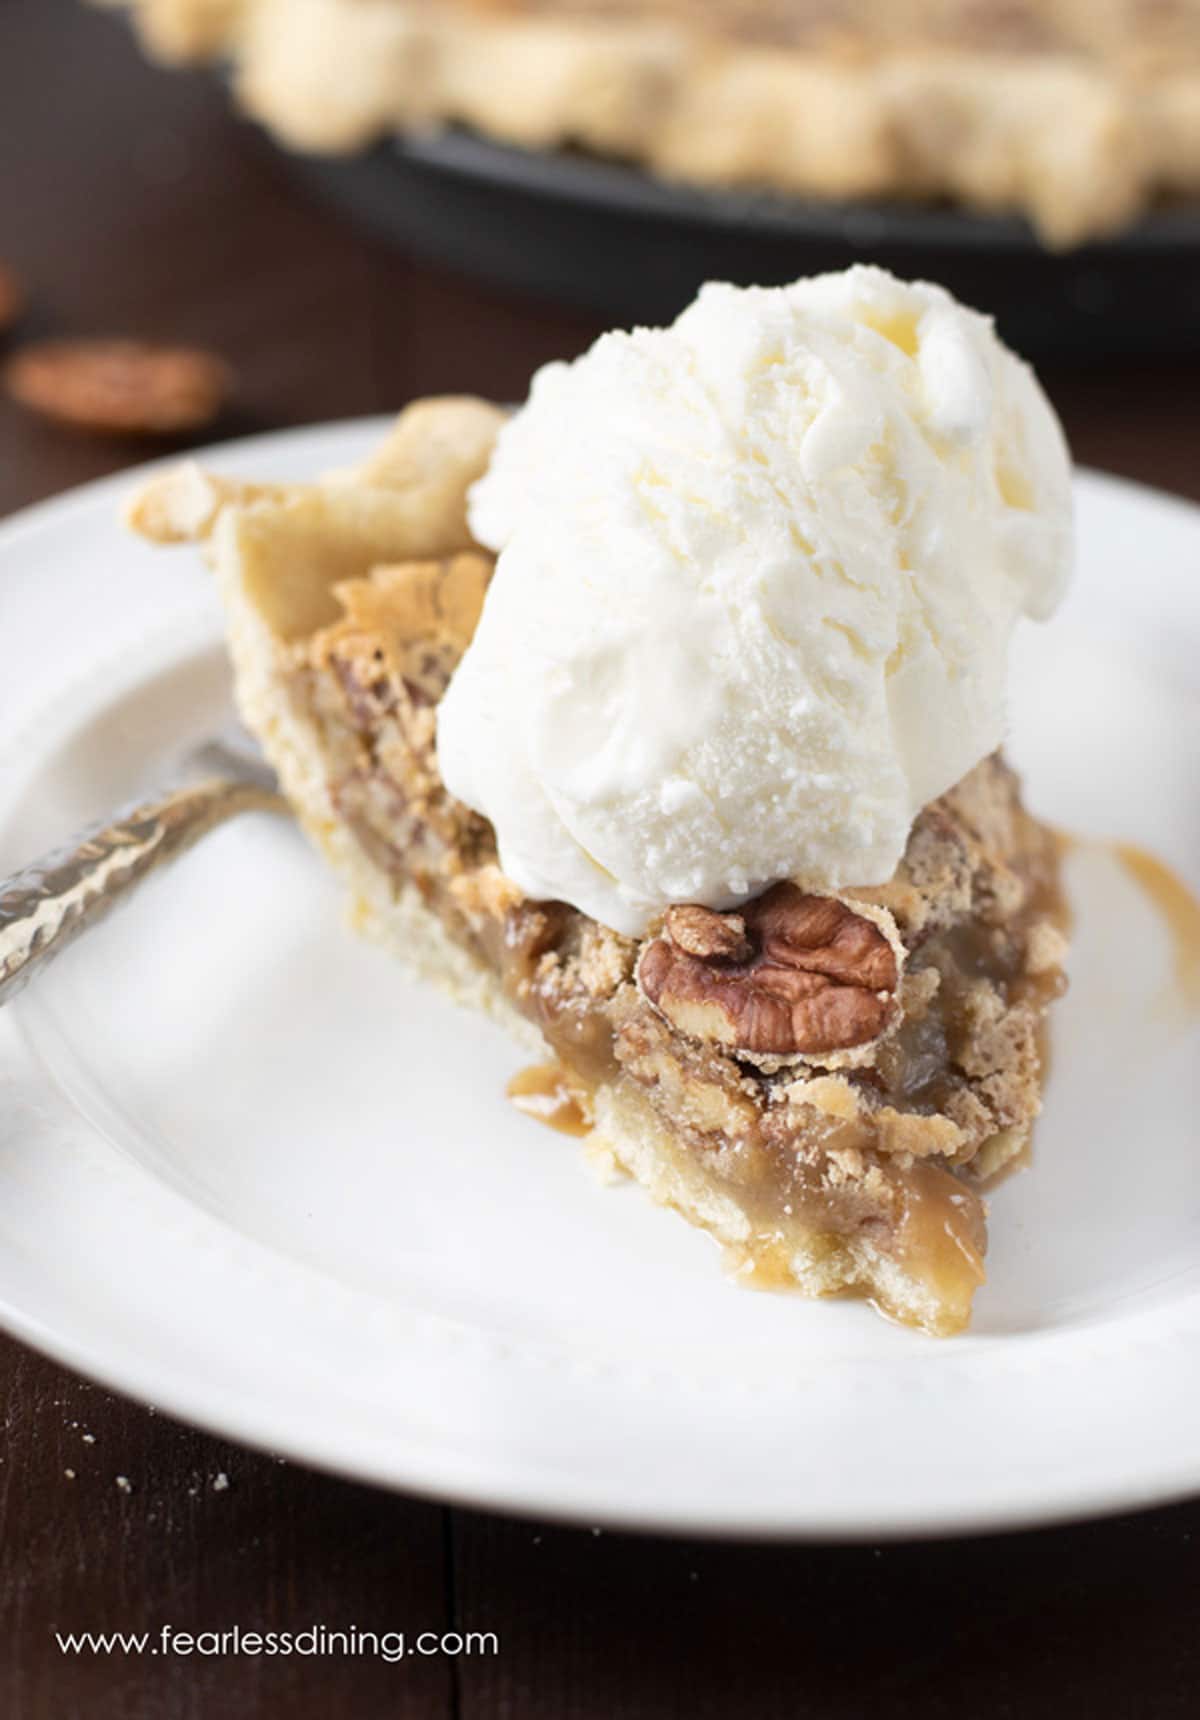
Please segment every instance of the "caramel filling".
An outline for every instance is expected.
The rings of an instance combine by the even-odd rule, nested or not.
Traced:
[[[952,1334],[967,1325],[975,1291],[985,1280],[981,1213],[976,1198],[945,1170],[917,1162],[897,1179],[904,1206],[889,1252],[907,1275],[927,1286],[939,1310],[926,1324],[936,1334]],[[796,1230],[790,1235],[785,1229],[763,1234],[728,1250],[732,1272],[750,1287],[776,1291],[795,1286],[793,1260],[801,1237],[810,1253],[829,1255],[846,1247],[846,1239],[834,1233]],[[912,1323],[911,1306],[890,1296],[878,1283],[869,1298],[885,1314],[907,1324]],[[862,1294],[861,1286],[854,1286],[853,1294]]]

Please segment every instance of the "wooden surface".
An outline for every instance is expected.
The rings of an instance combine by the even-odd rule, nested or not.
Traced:
[[[5,1429],[0,1451],[0,1716],[17,1720],[240,1720],[244,1717],[464,1716],[476,1720],[625,1720],[629,1717],[970,1720],[1194,1716],[1200,1709],[1200,1504],[1100,1524],[963,1543],[847,1549],[734,1547],[643,1539],[506,1521],[375,1492],[229,1447],[83,1382],[7,1340],[0,1340]],[[30,282],[34,311],[21,332],[126,332],[215,345],[237,365],[241,392],[224,434],[380,410],[427,391],[465,389],[515,399],[536,363],[577,351],[596,331],[584,316],[513,302],[380,250],[305,200],[276,156],[232,118],[211,82],[144,67],[118,21],[79,12],[68,0],[0,0],[0,254]],[[1200,366],[1162,363],[1044,371],[1081,460],[1200,496]],[[157,1630],[186,1630],[478,1630],[498,1633],[499,1655],[458,1658],[75,1656],[59,1652],[54,1631]],[[0,405],[0,513],[116,468],[141,451],[52,431]]]

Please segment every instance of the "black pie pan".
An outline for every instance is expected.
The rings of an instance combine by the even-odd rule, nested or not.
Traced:
[[[635,167],[564,151],[533,153],[452,130],[396,140],[350,158],[289,157],[323,197],[411,252],[500,285],[602,313],[616,322],[657,323],[671,319],[707,278],[768,285],[859,261],[875,261],[902,275],[939,280],[965,301],[994,314],[1004,336],[1024,352],[1096,357],[1115,352],[1200,350],[1200,206],[1157,210],[1114,239],[1062,253],[1049,252],[1021,219],[978,216],[954,209],[903,204],[853,205],[804,202],[773,195],[704,190],[664,181]]]

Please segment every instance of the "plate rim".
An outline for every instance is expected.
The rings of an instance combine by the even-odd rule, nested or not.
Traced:
[[[669,1510],[659,1517],[642,1505],[629,1514],[617,1503],[595,1499],[583,1506],[527,1481],[455,1474],[453,1456],[441,1473],[414,1474],[410,1470],[338,1456],[326,1437],[298,1441],[270,1429],[261,1419],[240,1414],[234,1403],[209,1404],[185,1391],[159,1392],[136,1366],[111,1359],[97,1363],[93,1352],[5,1295],[0,1296],[0,1325],[21,1341],[107,1387],[150,1402],[189,1422],[253,1447],[277,1451],[331,1473],[476,1508],[508,1511],[563,1522],[593,1522],[630,1531],[734,1539],[801,1541],[867,1541],[1017,1530],[1040,1524],[1096,1518],[1184,1498],[1200,1490],[1200,1451],[1179,1461],[1172,1477],[1083,1486],[1072,1496],[1059,1485],[1045,1498],[1032,1488],[1024,1510],[1002,1500],[949,1514],[932,1511],[928,1502],[914,1513],[899,1508],[891,1518],[856,1524],[839,1516],[837,1520],[737,1521]],[[0,553],[19,549],[27,532],[69,522],[76,514],[106,503],[146,476],[178,462],[180,455],[169,455],[143,466],[116,473],[20,509],[0,523]],[[264,432],[215,445],[186,456],[219,464],[224,458],[284,453],[294,443],[348,435],[369,438],[392,421],[390,413]],[[1167,504],[1200,533],[1200,505],[1147,485],[1107,474],[1080,472],[1083,483],[1123,494],[1134,506]],[[0,817],[8,823],[13,795],[0,793]],[[0,736],[1,749],[11,736]]]

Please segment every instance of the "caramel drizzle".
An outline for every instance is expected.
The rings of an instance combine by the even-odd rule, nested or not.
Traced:
[[[506,1092],[515,1107],[525,1115],[560,1132],[579,1137],[590,1133],[593,1125],[589,1095],[580,1083],[573,1080],[561,1063],[552,1062],[523,1068],[508,1083]]]
[[[1200,900],[1172,868],[1151,853],[1133,844],[1113,843],[1111,851],[1129,877],[1133,879],[1158,912],[1171,938],[1173,972],[1180,996],[1190,1010],[1200,1010]]]
[[[1170,940],[1172,971],[1178,998],[1190,1012],[1200,1012],[1200,899],[1190,886],[1169,864],[1139,845],[1127,842],[1095,840],[1060,831],[1057,835],[1060,852],[1064,855],[1085,849],[1111,855],[1158,913]]]

